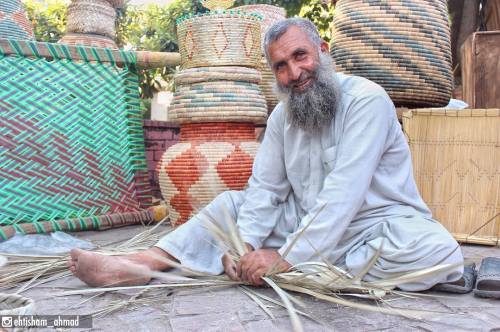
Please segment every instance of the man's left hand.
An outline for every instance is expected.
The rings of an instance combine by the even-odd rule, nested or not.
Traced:
[[[247,281],[256,286],[262,286],[264,283],[261,277],[265,275],[274,265],[275,267],[274,272],[286,272],[291,266],[288,262],[284,260],[276,250],[266,249],[259,249],[245,254],[239,261],[236,267],[236,272],[240,279],[240,280]]]

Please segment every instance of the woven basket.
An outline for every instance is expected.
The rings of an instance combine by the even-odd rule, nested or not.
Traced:
[[[451,96],[452,88],[451,53],[447,9],[445,0],[417,0],[413,1],[397,0],[338,0],[333,23],[331,54],[339,71],[365,77],[382,85],[398,107],[435,107],[447,105]]]
[[[177,29],[182,66],[185,68],[215,66],[241,66],[257,68],[259,65],[261,55],[260,48],[260,33],[259,18],[253,15],[232,11],[211,13],[178,20]]]
[[[219,194],[227,190],[240,190],[244,189],[251,174],[253,160],[259,145],[255,140],[255,126],[250,123],[210,123],[188,124],[181,126],[180,137],[180,142],[168,149],[164,154],[158,168],[160,186],[163,197],[168,207],[172,224],[177,225],[185,222],[203,207],[209,203]]]
[[[265,97],[267,104],[268,113],[270,114],[279,101],[274,91],[275,77],[270,68],[265,58],[263,58],[261,64],[260,70],[262,75],[262,79],[259,85]]]
[[[177,86],[172,103],[169,108],[169,120],[182,124],[196,122],[210,122],[217,121],[264,123],[267,117],[267,103],[257,84],[261,77],[260,72],[252,68],[236,67],[204,67],[187,69],[180,72],[175,78]]]
[[[115,8],[119,8],[123,7],[124,3],[124,0],[105,0],[108,2]]]
[[[68,33],[61,38],[58,43],[70,45],[78,45],[94,47],[114,49],[118,49],[118,47],[114,40],[108,37],[100,35],[90,34],[72,33]]]
[[[250,13],[254,13],[259,15],[263,18],[260,22],[261,30],[261,43],[263,48],[264,37],[266,33],[273,24],[279,21],[286,19],[286,12],[284,8],[279,7],[270,5],[260,4],[254,5],[247,5],[234,8],[235,10],[239,10],[243,12]]]
[[[35,305],[33,300],[22,296],[17,294],[10,294],[0,293],[0,316],[8,316],[27,315],[32,314],[34,309],[34,305]]]
[[[68,6],[67,29],[67,33],[78,33],[102,35],[114,39],[116,35],[115,29],[116,11],[108,1],[104,0],[73,0],[71,4]]]
[[[260,23],[261,27],[261,34],[262,52],[264,55],[264,38],[266,33],[273,24],[279,21],[286,19],[286,12],[283,8],[269,5],[260,4],[258,5],[250,5],[237,7],[236,9],[249,13],[254,13],[264,17]],[[279,101],[274,92],[273,86],[275,82],[275,78],[264,56],[263,55],[259,69],[262,75],[262,80],[259,85],[266,99],[268,112],[270,114]]]
[[[500,109],[451,110],[435,109],[420,109],[403,112],[403,128],[409,140],[415,177],[420,193],[431,209],[435,219],[441,222],[458,240],[463,242],[495,245],[500,244],[500,174],[499,170],[500,160],[499,146],[500,120]]]
[[[34,36],[31,22],[28,19],[24,10],[21,0],[0,0],[0,38],[22,39],[27,40],[34,40]]]

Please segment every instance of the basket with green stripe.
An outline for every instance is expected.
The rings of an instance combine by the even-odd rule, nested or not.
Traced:
[[[267,117],[267,106],[265,98],[258,85],[261,79],[261,75],[258,70],[250,68],[231,66],[205,67],[185,69],[176,75],[175,80],[177,86],[174,97],[169,109],[169,120],[182,124],[197,122],[219,122],[217,121],[264,123]]]
[[[445,106],[451,97],[452,85],[451,53],[446,0],[338,0],[333,23],[331,54],[339,71],[365,77],[383,86],[398,107],[434,107]]]
[[[144,146],[136,69],[136,53],[95,48],[14,40],[0,40],[0,226],[22,223],[35,223],[72,218],[80,218],[135,211],[149,205],[151,200]]]

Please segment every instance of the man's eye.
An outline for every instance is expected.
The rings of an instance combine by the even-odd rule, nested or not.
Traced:
[[[306,54],[304,53],[299,53],[296,55],[296,59],[299,60],[301,60],[305,58]]]

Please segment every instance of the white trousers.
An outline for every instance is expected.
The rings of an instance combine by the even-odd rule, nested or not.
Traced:
[[[331,253],[323,253],[332,263],[345,269],[355,275],[364,268],[381,247],[380,257],[363,280],[370,281],[395,277],[402,273],[416,271],[442,264],[459,264],[456,268],[429,276],[423,276],[420,280],[398,285],[400,289],[407,291],[426,290],[438,283],[457,281],[463,274],[463,255],[457,243],[445,228],[439,222],[415,214],[380,218],[366,224],[371,226],[354,236],[351,230],[349,237],[341,241],[340,248],[332,248]],[[190,220],[162,238],[156,245],[180,261],[182,265],[194,270],[215,274],[223,273],[221,258],[224,253],[216,244],[199,215],[195,215]],[[236,221],[239,208],[244,200],[244,191],[229,191],[221,194],[201,211],[208,215],[215,221],[219,221],[229,213]],[[273,232],[264,242],[263,248],[278,248],[285,244],[286,237],[295,231],[298,226],[296,218],[288,205],[283,203],[281,216]]]

